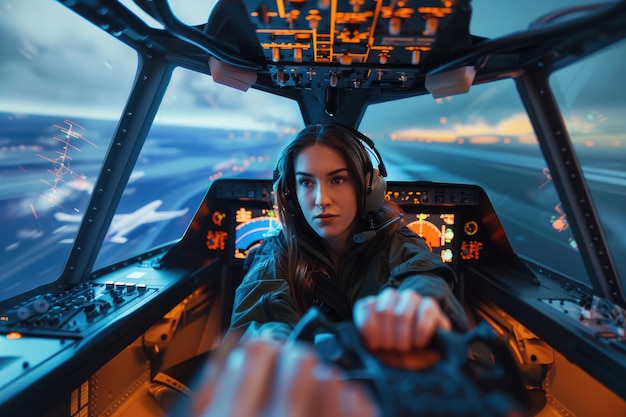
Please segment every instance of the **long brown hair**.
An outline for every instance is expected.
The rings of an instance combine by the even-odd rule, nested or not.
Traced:
[[[379,211],[371,219],[366,212],[368,183],[374,170],[370,156],[355,131],[338,124],[312,124],[300,131],[284,149],[279,159],[274,176],[275,201],[282,225],[284,239],[277,248],[276,257],[278,269],[290,285],[291,291],[298,308],[302,313],[312,305],[313,274],[329,268],[320,258],[320,253],[328,257],[322,245],[322,239],[311,228],[305,220],[295,192],[296,186],[294,165],[297,157],[302,150],[316,144],[324,145],[338,152],[344,159],[355,188],[357,200],[357,220],[353,233],[366,230],[373,224],[379,224],[397,215],[399,211],[397,207],[384,203]],[[386,238],[397,230],[398,224],[385,229],[381,239],[363,244],[359,250],[365,250],[369,256],[375,254]],[[354,271],[355,280],[363,277],[363,271]]]

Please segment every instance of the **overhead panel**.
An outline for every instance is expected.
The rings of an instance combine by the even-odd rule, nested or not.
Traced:
[[[410,88],[416,77],[423,76],[425,65],[439,38],[446,37],[446,43],[450,42],[446,32],[466,34],[468,28],[448,27],[457,9],[463,9],[461,13],[469,13],[468,1],[417,0],[413,1],[373,0],[296,0],[254,1],[245,0],[244,4],[251,22],[256,28],[256,34],[275,85],[284,87],[307,88],[325,87],[356,88],[390,87],[399,88]]]

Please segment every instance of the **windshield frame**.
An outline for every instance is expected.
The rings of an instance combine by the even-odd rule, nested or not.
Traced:
[[[567,216],[568,222],[572,227],[572,232],[577,242],[593,242],[593,245],[580,244],[578,247],[590,278],[594,293],[614,302],[622,306],[626,306],[626,301],[607,241],[577,156],[558,104],[550,86],[549,77],[552,71],[538,69],[534,71],[526,71],[515,79],[518,90],[536,134],[541,149]]]
[[[137,75],[127,103],[104,161],[102,170],[94,187],[94,191],[88,206],[87,213],[83,218],[71,252],[61,277],[61,283],[80,283],[85,277],[90,275],[106,234],[116,211],[124,189],[123,185],[127,184],[168,84],[175,66],[164,57],[151,55],[148,50],[140,54]]]

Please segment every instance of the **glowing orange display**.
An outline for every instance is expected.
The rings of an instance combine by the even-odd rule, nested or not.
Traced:
[[[206,245],[209,250],[224,250],[225,248],[226,241],[228,237],[228,233],[224,231],[218,231],[208,230],[206,240]]]
[[[222,226],[222,223],[224,219],[226,216],[226,214],[221,212],[220,212],[217,211],[212,214],[212,223],[217,226]]]
[[[460,255],[463,260],[472,260],[470,259],[478,260],[483,247],[483,243],[479,241],[463,241],[461,244],[461,251]]]

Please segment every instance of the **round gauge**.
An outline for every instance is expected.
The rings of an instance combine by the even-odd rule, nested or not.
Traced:
[[[466,234],[470,236],[475,235],[478,231],[478,225],[476,221],[471,220],[471,221],[466,222],[463,229]]]
[[[407,224],[407,227],[420,236],[425,240],[428,246],[431,250],[438,247],[442,246],[442,238],[441,232],[436,225],[430,222],[421,219]]]

